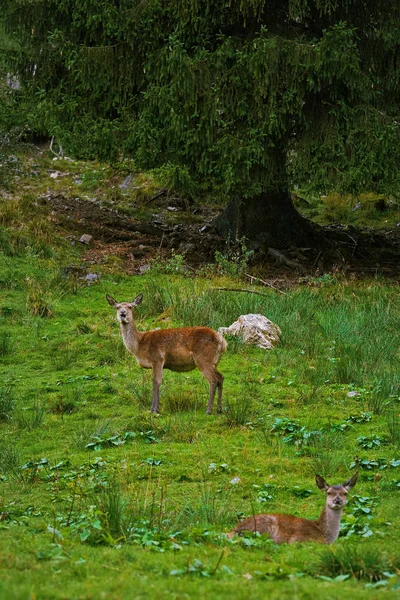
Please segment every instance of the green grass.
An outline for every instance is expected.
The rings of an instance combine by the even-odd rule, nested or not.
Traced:
[[[34,204],[34,193],[0,209],[0,424],[0,597],[9,599],[114,598],[257,598],[367,598],[392,597],[399,584],[398,543],[400,528],[397,497],[400,483],[399,402],[398,366],[400,341],[398,287],[388,281],[350,281],[330,276],[322,286],[296,285],[284,295],[263,289],[263,295],[218,291],[216,287],[238,287],[227,279],[186,277],[152,272],[136,277],[108,271],[92,286],[75,285],[64,267],[81,262],[78,251],[49,230],[46,214]],[[283,332],[281,345],[269,352],[231,340],[219,367],[224,376],[223,415],[205,415],[209,388],[199,371],[183,374],[165,372],[161,393],[161,416],[151,415],[151,373],[139,367],[123,346],[115,314],[106,302],[105,293],[126,301],[143,292],[144,299],[136,314],[139,329],[187,325],[228,326],[243,313],[263,313],[280,326]],[[324,496],[313,483],[317,472],[331,483],[342,483],[357,469],[361,469],[357,486],[349,495],[341,536],[331,549],[311,544],[276,546],[264,537],[250,536],[229,541],[223,533],[232,530],[238,520],[255,512],[284,512],[316,519],[324,503]],[[88,176],[88,188],[102,179]],[[75,163],[70,172],[80,172]],[[380,441],[369,448],[369,440]]]
[[[400,206],[398,198],[372,193],[362,193],[358,196],[344,195],[337,193],[332,193],[322,196],[316,196],[300,193],[299,197],[294,196],[296,204],[301,212],[310,219],[322,225],[338,223],[360,227],[365,227],[383,230],[396,227],[400,217]]]
[[[135,596],[154,597],[168,586],[168,595],[258,597],[306,597],[317,590],[323,599],[345,591],[353,597],[374,597],[394,587],[396,578],[375,574],[365,581],[338,566],[322,567],[328,560],[323,553],[317,567],[310,568],[323,549],[310,544],[278,547],[263,538],[230,542],[223,537],[242,516],[257,512],[285,512],[317,518],[325,499],[314,484],[315,471],[337,484],[348,478],[355,456],[378,461],[381,468],[365,466],[353,495],[359,495],[372,509],[364,513],[350,497],[343,530],[352,535],[340,538],[334,546],[356,570],[375,553],[385,553],[384,566],[394,560],[399,529],[395,488],[390,483],[399,479],[399,467],[389,464],[399,458],[397,439],[398,384],[395,367],[399,348],[397,288],[382,283],[352,284],[344,281],[319,289],[295,287],[285,296],[259,296],[213,291],[213,280],[146,276],[139,277],[104,277],[98,284],[62,295],[56,280],[45,290],[57,298],[52,313],[41,317],[27,312],[28,286],[5,289],[2,330],[8,332],[13,346],[2,357],[3,401],[13,407],[0,426],[3,435],[0,491],[2,542],[0,553],[1,592],[9,598],[29,597],[30,592],[42,598],[95,598],[106,592],[110,597],[132,598],[132,576],[135,580]],[[174,326],[198,323],[215,327],[228,325],[242,312],[263,312],[283,329],[282,345],[270,352],[235,344],[221,360],[220,368],[225,376],[223,415],[205,416],[208,388],[199,372],[186,374],[165,373],[161,394],[161,417],[150,415],[151,373],[139,368],[123,347],[114,314],[105,301],[106,292],[124,301],[143,291],[144,299],[137,316],[140,329],[166,325],[156,319],[167,310]],[[372,450],[359,447],[358,436],[383,436],[388,441]],[[374,393],[383,399],[376,412],[371,404]],[[365,588],[366,582],[384,581],[380,588]],[[356,542],[359,549],[354,557],[347,549]],[[334,579],[345,572],[350,574],[343,582]]]

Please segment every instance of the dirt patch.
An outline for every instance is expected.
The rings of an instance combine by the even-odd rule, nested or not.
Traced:
[[[216,234],[212,226],[213,215],[209,210],[204,213],[204,221],[193,224],[179,223],[171,224],[165,214],[166,207],[165,198],[160,197],[160,205],[156,205],[152,220],[145,222],[136,220],[102,205],[101,201],[69,197],[65,194],[48,192],[42,198],[50,207],[50,220],[75,244],[83,234],[91,235],[92,239],[84,255],[86,265],[103,264],[118,260],[120,268],[126,273],[133,274],[142,272],[153,258],[166,256],[171,249],[184,256],[187,263],[195,268],[201,264],[213,262],[216,249],[226,249],[224,240]],[[253,261],[263,278],[282,279],[286,282],[306,275],[317,277],[321,274],[338,269],[348,274],[353,273],[358,276],[382,274],[389,277],[398,277],[400,260],[400,229],[377,233],[371,230],[360,230],[353,227],[333,226],[324,229],[327,244],[322,248],[297,248],[278,253],[272,249],[266,253],[258,252],[254,254]]]
[[[40,198],[47,203],[50,209],[50,219],[58,229],[74,243],[78,243],[82,235],[91,235],[92,239],[84,256],[84,261],[88,264],[104,264],[112,257],[119,259],[121,268],[126,272],[131,274],[140,272],[144,265],[157,256],[163,256],[173,248],[179,253],[184,254],[189,263],[196,265],[213,260],[216,248],[224,241],[211,230],[210,223],[212,216],[208,215],[207,222],[199,224],[170,224],[163,218],[161,208],[150,223],[136,220],[104,206],[99,201],[68,197],[60,193],[48,192]]]

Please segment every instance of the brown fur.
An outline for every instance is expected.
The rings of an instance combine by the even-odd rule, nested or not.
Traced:
[[[338,538],[342,510],[346,503],[346,497],[348,490],[354,486],[357,480],[358,472],[342,485],[329,486],[322,477],[316,475],[316,483],[321,490],[325,491],[327,495],[325,507],[317,520],[310,520],[286,514],[261,514],[250,517],[239,523],[235,529],[227,535],[230,539],[244,531],[255,532],[262,534],[268,533],[275,543],[287,543],[313,541],[323,543],[332,543]]]
[[[167,369],[178,372],[186,372],[198,368],[209,382],[210,390],[207,413],[211,414],[216,390],[218,389],[217,413],[222,411],[222,396],[223,376],[216,368],[222,354],[226,350],[227,344],[222,335],[207,327],[191,327],[140,332],[136,328],[132,314],[133,308],[141,303],[142,295],[138,296],[132,303],[118,303],[112,297],[107,295],[107,302],[117,310],[117,318],[120,323],[123,340],[126,347],[136,358],[139,365],[144,368],[151,368],[153,372],[153,391],[152,412],[159,413],[159,393],[162,380],[162,369]]]

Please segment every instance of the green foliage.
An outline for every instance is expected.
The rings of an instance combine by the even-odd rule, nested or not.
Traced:
[[[382,437],[377,435],[374,435],[370,436],[361,436],[357,438],[357,443],[365,449],[371,449],[380,447],[380,445],[385,442],[384,441]]]
[[[366,412],[361,412],[358,414],[353,414],[348,417],[347,417],[346,421],[350,423],[366,423],[371,421],[372,417],[372,413]]]
[[[79,156],[117,156],[122,148],[142,166],[168,169],[173,187],[190,197],[205,190],[224,198],[236,192],[247,197],[287,187],[288,180],[319,191],[335,187],[353,192],[360,189],[394,190],[399,188],[398,110],[399,90],[396,62],[399,9],[397,1],[376,2],[368,0],[360,12],[355,2],[318,2],[291,0],[284,6],[267,4],[265,0],[225,3],[163,2],[151,1],[133,6],[131,2],[67,2],[33,3],[29,0],[3,1],[3,40],[12,33],[18,44],[3,44],[3,61],[10,73],[17,73],[22,85],[21,93],[10,95],[3,120],[9,128],[12,124],[13,105],[20,96],[28,106],[16,126],[21,130],[25,124],[57,137],[65,147]]]
[[[298,448],[309,443],[314,441],[322,435],[322,432],[317,430],[313,431],[308,431],[305,426],[301,426],[297,421],[290,421],[286,416],[283,419],[277,418],[270,431],[282,437],[282,441],[285,443],[294,444]]]
[[[395,468],[400,466],[400,459],[393,459],[389,460],[385,458],[372,459],[368,459],[360,457],[355,457],[353,462],[350,464],[350,468],[356,467],[367,470],[371,470],[376,469],[383,470],[387,468]]]
[[[143,431],[138,432],[128,431],[121,435],[117,434],[106,438],[103,438],[99,436],[92,436],[92,441],[86,444],[86,448],[97,452],[103,448],[112,447],[116,447],[124,445],[128,441],[132,441],[135,439],[141,439],[148,443],[155,443],[159,441],[155,436],[153,430],[143,432]]]
[[[212,576],[216,573],[218,569],[225,573],[232,574],[232,571],[228,567],[224,565],[220,568],[220,562],[224,555],[224,550],[220,556],[215,566],[207,567],[199,559],[195,559],[190,563],[183,569],[175,569],[170,571],[170,575],[176,576],[183,575],[193,575],[197,576],[208,577]]]
[[[264,484],[260,486],[260,485],[253,484],[253,487],[256,492],[256,501],[259,503],[265,503],[270,501],[274,498],[272,493],[270,492],[273,490],[273,486],[270,484]]]
[[[151,268],[154,273],[177,274],[183,275],[187,273],[188,269],[185,264],[185,259],[184,255],[175,253],[172,249],[171,256],[167,258],[162,256],[161,255],[151,260]]]
[[[249,266],[249,262],[254,251],[247,249],[246,240],[243,236],[240,240],[236,240],[234,244],[230,241],[227,242],[227,250],[223,253],[219,251],[216,251],[215,256],[216,267],[220,274],[229,276],[233,278],[239,277],[243,277]]]

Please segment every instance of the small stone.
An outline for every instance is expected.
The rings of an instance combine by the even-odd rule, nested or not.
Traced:
[[[241,483],[241,481],[240,477],[237,476],[235,477],[231,480],[230,479],[230,484],[232,485],[236,485],[240,483]]]
[[[79,277],[80,281],[81,280],[87,281],[89,285],[96,282],[100,277],[100,275],[96,273],[89,273],[83,277]]]
[[[87,234],[83,234],[79,240],[79,242],[84,244],[88,244],[92,241],[93,237],[92,235]]]
[[[361,396],[361,393],[357,391],[351,391],[347,393],[347,396],[351,398],[352,397],[357,397]]]
[[[120,189],[127,189],[129,186],[132,179],[132,175],[128,175],[124,180],[119,186]]]
[[[141,265],[139,268],[140,273],[144,273],[150,270],[151,268],[152,267],[148,264],[143,264],[145,265]]]

